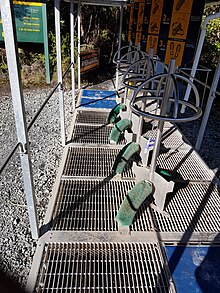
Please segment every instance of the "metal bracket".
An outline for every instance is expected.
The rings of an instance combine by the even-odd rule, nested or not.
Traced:
[[[27,143],[21,144],[23,143],[19,142],[19,149],[20,149],[18,153],[21,154],[27,154]]]
[[[130,227],[128,226],[122,226],[118,225],[118,233],[123,236],[127,236],[131,235]]]

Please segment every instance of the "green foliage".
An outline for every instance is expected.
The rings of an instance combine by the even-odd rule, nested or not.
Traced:
[[[215,68],[219,58],[220,50],[220,18],[218,18],[210,21],[207,26],[206,36],[201,58],[202,63],[206,66],[213,69]],[[214,5],[205,9],[203,21],[205,18],[205,16],[216,13],[220,9],[220,5]]]

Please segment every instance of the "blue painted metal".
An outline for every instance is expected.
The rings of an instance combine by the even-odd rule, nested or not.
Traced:
[[[215,293],[220,292],[220,247],[208,246],[167,246],[165,247],[168,258],[170,270],[174,280],[176,287],[178,293],[184,293],[188,292],[192,293],[196,292],[197,293],[201,292],[202,293],[208,292],[209,293]]]
[[[112,109],[117,104],[116,101],[112,100],[98,100],[94,99],[82,98],[81,101],[81,107],[92,108],[101,108]]]
[[[99,90],[82,90],[82,97],[84,97],[96,99],[100,99],[104,98],[109,99],[115,99],[116,97],[116,93],[115,91]]]

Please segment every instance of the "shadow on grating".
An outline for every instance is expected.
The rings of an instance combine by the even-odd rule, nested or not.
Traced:
[[[187,145],[182,135],[179,131],[175,126],[173,126],[169,128],[164,128],[162,137],[161,141],[162,145],[166,148],[177,148],[181,146]],[[153,130],[149,130],[143,135],[146,137],[151,137],[154,139],[156,139],[157,131],[157,129]]]
[[[77,143],[97,144],[110,144],[109,137],[112,127],[107,126],[103,125],[99,126],[85,125],[77,125],[77,123],[74,127],[72,138],[72,142]],[[122,137],[119,143],[120,144],[124,144],[125,142],[124,138]]]
[[[70,147],[68,151],[67,158],[64,169],[63,176],[77,176],[100,177],[105,178],[111,176],[112,172],[112,167],[117,156],[120,150],[118,149],[107,148],[103,148],[99,147],[100,148],[78,147]],[[134,178],[134,174],[132,173],[131,166],[131,162],[125,171],[122,175],[123,178]]]
[[[176,179],[181,179],[191,181],[212,181],[214,175],[212,171],[208,169],[196,152],[192,148],[188,150],[182,150],[168,151],[167,153],[163,153],[159,155],[157,163],[159,167],[168,171],[172,176],[174,181]]]
[[[46,243],[44,253],[35,290],[37,292],[107,292],[161,292],[169,292],[169,274],[166,268],[159,245],[155,243],[139,244],[141,243]]]
[[[220,196],[219,189],[212,184],[189,184],[186,186],[180,184],[176,184],[174,192],[169,194],[167,197],[165,211],[171,216],[169,217],[164,216],[154,210],[151,210],[153,221],[156,229],[161,232],[218,232],[220,229]]]
[[[115,217],[120,206],[127,193],[136,184],[132,181],[128,181],[124,180],[123,181],[81,180],[63,180],[60,186],[53,214],[52,230],[101,231],[117,231],[118,229]],[[131,228],[133,231],[153,231],[153,225],[150,216],[150,212],[147,208],[144,213],[141,208]]]

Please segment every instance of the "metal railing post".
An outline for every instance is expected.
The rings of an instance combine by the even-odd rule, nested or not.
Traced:
[[[72,90],[72,102],[73,110],[75,110],[75,69],[74,60],[75,62],[74,53],[74,19],[74,0],[71,0],[70,7],[70,26],[71,44],[71,72]]]
[[[196,53],[194,58],[193,65],[190,75],[191,75],[190,81],[193,81],[195,76],[199,61],[203,46],[206,34],[206,29],[208,24],[210,20],[216,19],[220,17],[220,12],[217,13],[213,14],[212,14],[206,17],[204,21],[202,29],[200,34],[199,41],[197,47]],[[191,89],[190,85],[188,85],[186,91],[184,99],[186,101],[188,101],[190,95]],[[185,107],[184,104],[181,108],[181,113],[185,113]]]
[[[118,53],[117,60],[119,60],[121,56],[120,55],[121,44],[122,36],[122,30],[123,14],[123,6],[121,6],[120,9],[120,19],[119,34],[118,49]],[[116,81],[115,86],[117,92],[119,85],[119,71],[118,69],[119,63],[117,63],[116,72]]]
[[[24,101],[22,89],[20,72],[18,60],[18,54],[16,40],[15,21],[13,11],[13,5],[11,0],[0,0],[1,13],[4,35],[5,44],[9,74],[9,77],[13,104],[17,136],[21,146],[21,151],[22,151],[20,155],[22,170],[24,185],[27,200],[28,210],[28,214],[30,223],[32,238],[37,240],[39,236],[39,229],[35,197],[31,162],[30,157],[30,149],[27,130],[27,124],[25,118],[25,114]]]
[[[81,36],[81,2],[82,1],[78,0],[78,12],[77,17],[78,33],[77,41],[78,45],[78,90],[80,90],[81,86],[81,77],[80,72],[81,68],[80,61],[81,61],[80,54]]]
[[[168,78],[167,78],[163,96],[163,99],[161,105],[161,110],[160,114],[161,116],[165,116],[166,115],[169,101],[170,93],[172,84],[171,73],[172,75],[175,71],[175,59],[171,59],[170,61],[168,74]],[[157,160],[159,154],[161,139],[163,131],[164,125],[164,121],[159,121],[158,124],[157,135],[155,141],[152,157],[150,169],[150,176],[149,180],[152,181],[153,179],[156,168]]]
[[[63,86],[62,69],[62,65],[61,46],[61,40],[60,21],[60,0],[56,0],[54,1],[55,7],[55,23],[56,39],[56,43],[57,63],[57,72],[59,87],[58,86],[59,98],[60,117],[61,129],[61,141],[63,146],[65,146],[65,120],[64,101]]]
[[[215,93],[218,85],[220,74],[220,56],[218,62],[217,66],[213,80],[210,91],[206,107],[203,117],[199,132],[196,143],[195,148],[197,150],[199,150],[201,146],[205,131],[208,120],[213,102],[215,98]]]

